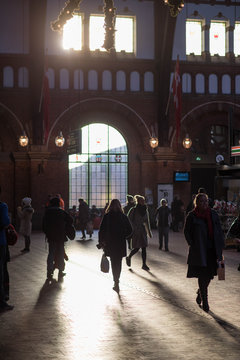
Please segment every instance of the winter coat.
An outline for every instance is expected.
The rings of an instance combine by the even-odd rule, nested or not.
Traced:
[[[8,244],[6,242],[5,228],[8,224],[9,226],[8,208],[5,202],[0,202],[0,245],[4,245]]]
[[[88,204],[84,201],[83,203],[79,205],[78,212],[78,225],[80,229],[86,229],[86,225],[87,223],[90,219],[90,213]]]
[[[194,266],[207,267],[207,251],[211,243],[209,239],[208,232],[208,228],[207,224],[205,220],[196,216],[194,211],[191,211],[187,216],[185,225],[184,230],[184,234],[187,242],[189,246],[189,251],[187,263],[190,265]],[[224,235],[221,226],[218,214],[211,208],[211,213],[213,228],[213,245],[215,249],[216,253],[216,259],[222,260],[222,250],[224,247]]]
[[[28,205],[23,207],[18,207],[17,210],[18,217],[20,218],[20,224],[19,233],[23,235],[24,236],[29,236],[31,235],[32,227],[32,218],[34,211],[34,209],[30,206],[32,205]]]
[[[127,216],[121,212],[115,212],[111,211],[105,214],[103,218],[100,226],[99,235],[99,244],[102,245],[105,253],[105,255],[112,257],[126,257],[126,238],[130,236],[132,232],[132,227]]]
[[[157,224],[158,228],[167,227],[169,227],[169,219],[171,212],[171,210],[166,206],[160,206],[156,211],[155,217],[156,215]]]
[[[73,223],[73,219],[72,218],[67,212],[63,210],[59,207],[48,207],[44,215],[43,220],[43,231],[46,235],[48,242],[54,242],[63,243],[68,240],[66,235],[67,231],[67,228],[68,224],[72,224]]]
[[[152,237],[151,229],[150,226],[149,215],[147,207],[143,215],[140,210],[141,205],[137,205],[130,210],[128,216],[130,220],[131,224],[133,228],[132,241],[132,247],[135,248],[140,248],[147,247],[148,245],[148,237]]]

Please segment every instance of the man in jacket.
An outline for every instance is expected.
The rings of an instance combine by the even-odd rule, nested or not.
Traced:
[[[57,197],[55,197],[50,200],[50,206],[46,210],[43,220],[43,231],[45,232],[49,246],[49,251],[47,261],[47,280],[52,281],[54,269],[56,263],[59,270],[58,277],[58,281],[62,281],[62,280],[65,275],[64,271],[65,267],[64,256],[64,242],[67,241],[67,228],[69,225],[72,226],[73,220],[71,216],[65,211],[60,208],[60,199]]]
[[[165,251],[169,251],[168,244],[169,236],[168,238],[169,232],[169,219],[171,212],[167,205],[167,201],[165,199],[161,199],[160,203],[160,207],[156,210],[155,217],[156,217],[158,230],[159,236],[159,249],[162,250],[163,244],[163,239],[164,237],[164,241]]]

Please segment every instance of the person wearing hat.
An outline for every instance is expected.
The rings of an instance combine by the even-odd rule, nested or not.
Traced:
[[[32,199],[28,197],[26,197],[22,199],[22,205],[17,208],[17,212],[18,216],[20,219],[20,224],[19,233],[23,235],[25,240],[25,245],[24,249],[21,250],[22,253],[29,252],[30,250],[30,237],[32,229],[32,215],[33,217],[34,210],[31,205]]]

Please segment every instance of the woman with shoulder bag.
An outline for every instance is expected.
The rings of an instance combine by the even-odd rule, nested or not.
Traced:
[[[198,280],[199,289],[197,291],[197,296],[196,301],[199,306],[202,304],[202,309],[207,312],[209,311],[208,296],[208,287],[211,281],[217,273],[218,262],[223,261],[222,252],[224,245],[224,236],[222,231],[218,214],[214,210],[209,207],[207,194],[200,193],[196,195],[194,202],[194,209],[188,213],[184,229],[184,235],[189,246],[188,263],[188,268],[187,277],[190,278],[196,277]]]
[[[121,272],[122,264],[122,258],[126,256],[126,238],[132,234],[132,228],[127,216],[123,212],[119,199],[113,199],[107,209],[104,215],[100,226],[99,235],[99,244],[96,246],[99,248],[103,248],[105,255],[110,257],[112,271],[114,283],[113,291],[119,292],[119,281]]]

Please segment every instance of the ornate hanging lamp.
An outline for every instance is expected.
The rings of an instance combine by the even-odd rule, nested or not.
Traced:
[[[63,146],[65,142],[65,137],[64,139],[63,135],[61,130],[58,136],[56,136],[55,141],[55,145],[58,147],[63,147]]]
[[[24,130],[23,133],[19,138],[19,143],[21,147],[26,147],[28,145],[29,141],[29,139]]]
[[[184,6],[184,1],[182,0],[164,0],[164,3],[170,7],[170,14],[172,17],[176,17],[183,8]]]

